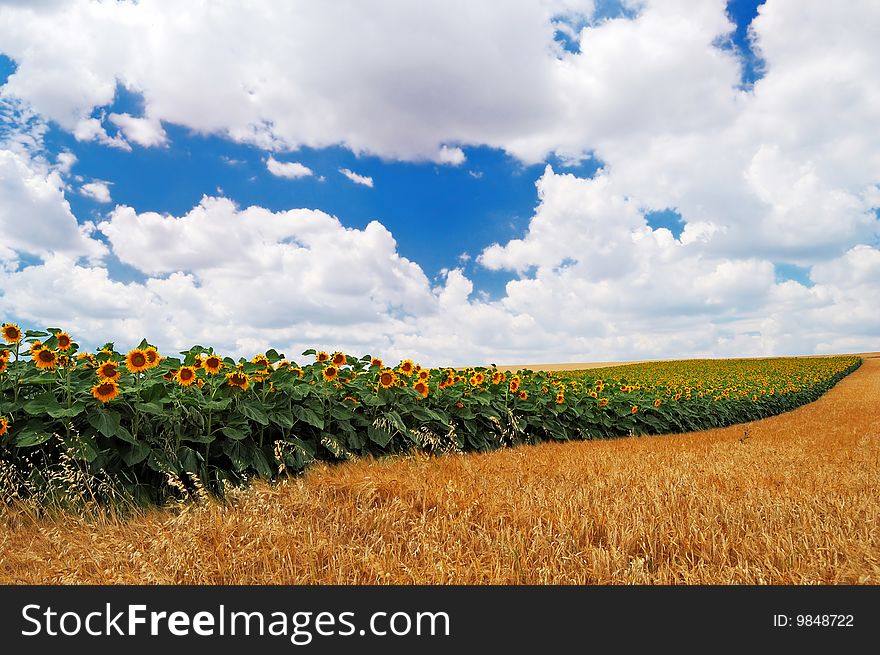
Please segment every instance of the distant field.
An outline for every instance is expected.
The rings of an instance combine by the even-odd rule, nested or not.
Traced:
[[[499,583],[879,584],[880,576],[880,358],[866,354],[863,365],[818,400],[778,416],[719,429],[675,435],[531,445],[478,454],[361,459],[338,465],[316,464],[303,476],[274,486],[261,483],[225,504],[215,501],[147,512],[124,521],[105,516],[92,521],[68,515],[55,519],[35,519],[24,513],[4,513],[0,522],[0,583],[165,583],[172,584],[401,583]]]

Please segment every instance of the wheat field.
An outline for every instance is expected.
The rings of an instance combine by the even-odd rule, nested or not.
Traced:
[[[43,519],[12,507],[0,514],[0,582],[8,584],[321,584],[880,584],[880,356],[869,354],[863,366],[814,403],[776,417],[723,429],[680,435],[544,444],[482,454],[366,459],[335,466],[317,465],[302,477],[235,493],[227,502],[210,501],[148,511],[122,519],[110,514],[87,518],[69,514]]]

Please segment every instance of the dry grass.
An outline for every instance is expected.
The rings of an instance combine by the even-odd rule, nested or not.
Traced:
[[[866,357],[865,364],[820,400],[793,412],[744,426],[683,435],[543,445],[479,455],[368,460],[332,467],[319,465],[302,478],[274,486],[259,485],[225,505],[214,502],[152,512],[129,519],[36,518],[8,512],[0,518],[0,582],[11,583],[629,583],[880,583],[880,503],[877,493],[880,470],[880,357]]]

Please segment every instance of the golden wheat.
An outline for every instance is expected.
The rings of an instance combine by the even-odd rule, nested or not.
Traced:
[[[226,502],[204,501],[146,513],[124,520],[114,516],[41,518],[7,508],[0,519],[0,583],[150,583],[183,584],[396,583],[521,584],[614,583],[761,584],[880,583],[880,358],[868,355],[863,366],[818,401],[786,414],[750,424],[684,435],[546,444],[476,455],[417,456],[382,460],[366,459],[336,466],[316,465],[303,477],[232,493]]]

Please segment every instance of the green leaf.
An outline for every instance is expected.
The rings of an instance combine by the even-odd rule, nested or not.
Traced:
[[[165,409],[159,404],[152,402],[147,402],[143,403],[134,403],[134,410],[147,414],[159,416],[164,416],[166,413]]]
[[[54,418],[71,418],[76,416],[85,411],[85,404],[77,400],[70,408],[63,407],[55,410],[51,409],[47,413]]]
[[[274,474],[274,470],[267,459],[264,453],[259,449],[255,448],[252,454],[252,465],[260,476],[264,479],[268,480],[272,478]]]
[[[24,411],[33,416],[38,416],[60,411],[64,409],[60,404],[52,391],[47,391],[25,403],[23,407]]]
[[[124,426],[120,425],[117,428],[114,436],[115,436],[131,444],[135,444],[138,443],[131,433]]]
[[[320,430],[324,429],[324,420],[312,410],[310,408],[298,405],[294,405],[292,409],[294,415],[300,420]]]
[[[87,416],[88,423],[106,437],[111,437],[115,436],[119,428],[121,418],[120,414],[114,411],[99,409],[88,411]]]
[[[39,338],[49,336],[49,333],[44,331],[28,330],[24,334],[25,339],[35,338]]]
[[[47,441],[53,437],[52,433],[46,430],[43,420],[38,419],[32,419],[17,433],[15,442],[18,447],[26,447],[38,445]]]
[[[133,466],[142,462],[150,456],[151,452],[150,446],[145,443],[141,442],[130,445],[131,446],[121,449],[122,458],[127,466]]]
[[[367,429],[369,438],[371,441],[384,448],[390,442],[394,435],[387,431],[370,425]]]
[[[224,426],[221,430],[222,434],[230,439],[237,440],[241,440],[246,438],[249,436],[249,432],[243,429],[239,429],[231,426]]]
[[[400,416],[395,410],[390,410],[385,413],[385,418],[390,421],[399,431],[405,433],[408,429],[404,422]]]
[[[238,407],[244,415],[262,425],[269,425],[269,420],[265,410],[261,405],[254,401],[248,400],[242,400],[238,403]]]
[[[293,427],[295,422],[294,418],[291,412],[286,410],[274,410],[269,416],[270,421],[285,429],[289,429]]]

